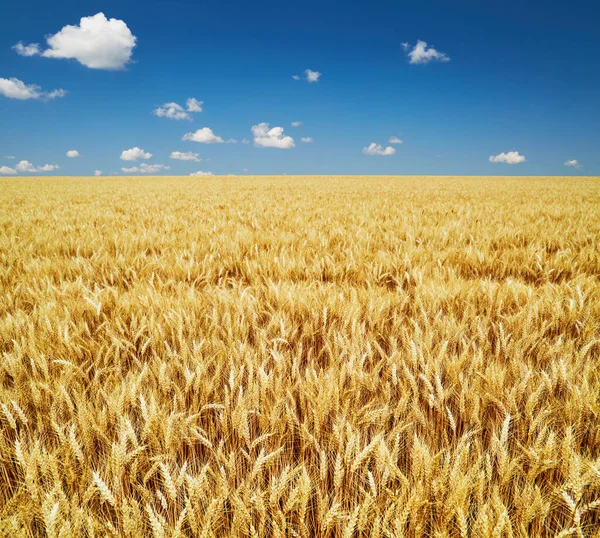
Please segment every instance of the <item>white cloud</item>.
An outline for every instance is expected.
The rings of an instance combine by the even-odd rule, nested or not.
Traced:
[[[284,128],[280,127],[274,127],[270,129],[268,123],[263,122],[251,128],[254,138],[254,145],[257,147],[270,147],[282,149],[289,149],[295,147],[294,141],[292,137],[283,135]]]
[[[373,142],[367,147],[363,148],[363,153],[367,155],[378,155],[387,156],[392,155],[396,153],[396,149],[390,146],[384,148],[380,145]]]
[[[3,158],[8,159],[15,159],[15,156],[9,155],[5,155],[7,156],[3,156]]]
[[[215,135],[211,129],[207,127],[203,127],[192,133],[190,132],[185,134],[182,138],[183,141],[191,141],[208,144],[217,143],[224,143],[224,140],[220,137]]]
[[[12,47],[17,53],[19,55],[28,57],[40,54],[40,46],[36,43],[32,43],[28,45],[25,45],[21,42],[19,42]]]
[[[142,163],[139,167],[135,166],[130,168],[124,167],[121,168],[122,171],[128,173],[140,173],[149,174],[156,173],[161,171],[170,169],[170,166],[168,166],[157,164],[150,165],[146,163]]]
[[[187,98],[186,105],[187,109],[175,102],[169,102],[162,105],[153,111],[154,114],[160,117],[165,117],[170,119],[179,120],[184,119],[191,120],[192,116],[187,112],[202,112],[202,107],[203,101],[200,101],[194,98]]]
[[[159,117],[164,117],[175,120],[179,120],[183,119],[192,120],[191,116],[186,112],[182,106],[174,102],[170,102],[162,105],[152,112]]]
[[[564,163],[564,166],[569,167],[573,167],[577,169],[581,168],[581,166],[578,160],[572,159],[574,160],[569,160]]]
[[[250,142],[250,141],[244,138],[245,139],[242,139],[241,143],[244,144],[249,144]]]
[[[41,90],[40,86],[34,84],[28,85],[16,78],[7,79],[3,78],[0,78],[0,93],[6,97],[20,100],[35,99],[49,100],[66,95],[66,91],[61,89],[46,92]]]
[[[316,82],[321,78],[322,73],[321,73],[317,71],[313,71],[310,69],[306,69],[305,72],[306,78],[309,83]]]
[[[249,169],[248,168],[244,168],[243,170],[244,172],[248,172]]]
[[[66,154],[67,157],[72,158],[80,157],[81,156],[77,150],[68,150]]]
[[[21,160],[16,166],[16,170],[19,172],[35,172],[37,171],[35,166],[28,161],[26,160]]]
[[[212,172],[208,171],[206,172],[202,171],[199,171],[188,174],[191,176],[214,176],[214,174]]]
[[[12,168],[5,166],[1,166],[0,169],[0,174],[8,175],[9,174],[16,174],[16,170],[13,168]]]
[[[294,75],[291,77],[295,80],[300,80],[300,76],[298,75]]]
[[[44,164],[46,165],[36,167],[33,164],[26,160],[21,160],[16,166],[16,171],[24,173],[45,172],[50,172],[55,170],[59,168],[59,165]]]
[[[95,170],[94,175],[95,176],[100,176],[102,175],[102,171],[100,170]]]
[[[169,156],[169,158],[177,160],[188,161],[200,162],[199,155],[198,153],[188,152],[173,151]]]
[[[130,61],[133,49],[136,44],[136,39],[124,21],[116,19],[107,19],[103,13],[97,13],[95,16],[82,17],[78,26],[67,25],[57,33],[46,38],[49,48],[42,52],[43,57],[74,59],[86,67],[97,69],[116,70],[123,69]]]
[[[313,138],[311,137],[302,137],[301,140],[301,142],[306,143],[311,143],[313,142]]]
[[[402,46],[407,53],[410,59],[409,64],[426,64],[432,61],[449,62],[450,58],[444,53],[438,51],[432,47],[428,47],[428,43],[419,39],[413,49],[409,53],[410,45],[407,43],[403,43]]]
[[[391,136],[388,141],[388,143],[393,144],[403,144],[403,141],[397,137],[395,136]]]
[[[142,149],[138,147],[135,147],[128,150],[124,150],[121,154],[120,159],[127,161],[134,161],[140,159],[144,159],[146,160],[151,158],[153,154],[146,152]]]
[[[509,151],[511,152],[504,153],[504,152],[494,156],[489,156],[489,161],[492,163],[497,163],[516,164],[526,162],[526,158],[518,153],[517,151]]]
[[[59,168],[59,166],[57,165],[46,164],[36,169],[39,171],[46,172],[50,172],[55,170]]]
[[[227,139],[227,143],[237,144],[237,139],[232,138],[228,140]]]
[[[298,127],[302,125],[302,122],[300,121],[293,121],[292,123],[291,121],[291,126],[294,127]]]
[[[198,101],[197,99],[193,98],[188,98],[186,102],[186,104],[188,112],[202,112],[202,109],[203,101]]]

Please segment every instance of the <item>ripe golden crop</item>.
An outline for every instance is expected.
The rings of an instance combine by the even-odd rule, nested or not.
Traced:
[[[0,181],[0,536],[230,537],[421,538],[600,536],[600,178],[326,177],[162,178],[13,178]]]

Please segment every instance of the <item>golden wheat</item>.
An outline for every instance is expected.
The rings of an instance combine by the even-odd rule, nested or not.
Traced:
[[[302,537],[350,538],[365,537],[600,537],[600,180],[596,178],[265,177],[261,178],[20,178],[0,180],[0,536]]]

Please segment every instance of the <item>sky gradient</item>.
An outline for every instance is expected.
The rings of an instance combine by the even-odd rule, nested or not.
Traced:
[[[273,2],[77,2],[69,0],[56,4],[38,2],[5,4],[0,8],[3,30],[0,36],[0,175],[67,175],[154,174],[187,175],[192,173],[249,174],[600,175],[600,69],[600,3],[588,1],[482,3],[473,1],[339,3],[326,1],[289,3]],[[78,29],[81,19],[101,14],[116,21],[87,20]]]

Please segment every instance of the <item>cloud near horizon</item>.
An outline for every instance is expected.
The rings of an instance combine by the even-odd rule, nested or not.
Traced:
[[[373,142],[368,146],[363,149],[363,153],[367,155],[373,155],[388,156],[396,154],[396,149],[390,146],[385,148],[382,146]]]
[[[509,151],[511,152],[504,153],[504,152],[494,156],[489,156],[489,161],[492,163],[496,163],[517,164],[521,163],[526,162],[526,158],[520,154],[516,151]]]

